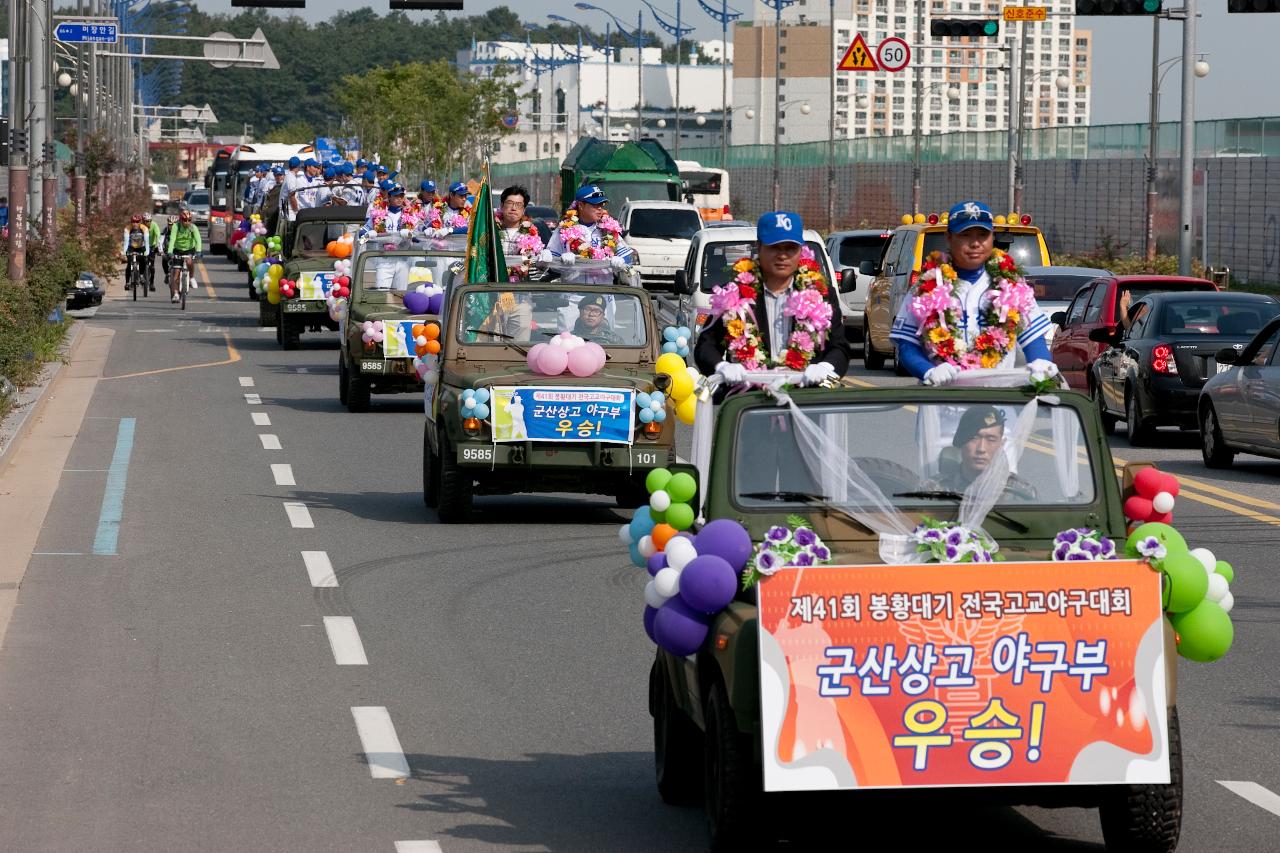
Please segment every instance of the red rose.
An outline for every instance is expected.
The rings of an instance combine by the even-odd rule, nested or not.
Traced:
[[[792,348],[787,351],[784,361],[785,365],[793,370],[803,370],[807,365],[807,357],[795,348]]]
[[[739,295],[744,299],[753,300],[756,298],[757,294],[754,288],[749,285],[744,285],[740,284],[738,289],[739,291]]]
[[[756,357],[756,348],[750,345],[739,350],[737,354],[737,359],[739,363],[754,360]]]
[[[932,292],[936,287],[937,282],[933,279],[922,282],[919,286],[918,291],[922,294],[926,294]]]
[[[1013,271],[1016,265],[1012,257],[1006,254],[1002,256],[999,262],[999,268],[1004,271]]]
[[[815,283],[814,287],[823,297],[827,296],[828,292],[828,288],[824,281],[820,280]]]

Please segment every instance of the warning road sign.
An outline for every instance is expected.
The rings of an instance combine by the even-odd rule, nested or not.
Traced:
[[[853,41],[837,65],[835,70],[846,71],[875,71],[879,69],[865,40],[861,33],[857,33]]]

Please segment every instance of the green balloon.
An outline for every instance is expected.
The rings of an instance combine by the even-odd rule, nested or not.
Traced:
[[[1220,560],[1216,562],[1215,571],[1217,574],[1221,575],[1230,583],[1234,583],[1234,569],[1229,563]]]
[[[1211,662],[1220,658],[1228,651],[1233,641],[1234,631],[1229,615],[1215,602],[1204,600],[1191,611],[1171,615],[1170,620],[1179,637],[1177,650],[1180,656],[1199,662]]]
[[[1161,569],[1167,577],[1168,591],[1165,609],[1171,613],[1182,613],[1192,610],[1204,600],[1208,587],[1208,576],[1199,560],[1185,552],[1169,554],[1162,562]]]
[[[650,507],[649,509],[649,513],[655,524],[659,524],[666,523],[667,512],[665,511],[660,512]]]
[[[692,507],[686,503],[673,503],[666,512],[666,523],[678,531],[682,531],[687,529],[693,524],[695,516]]]
[[[672,474],[667,468],[658,468],[650,471],[646,477],[645,484],[647,491],[651,494],[657,491],[665,489],[667,485],[672,478]]]
[[[665,487],[673,502],[688,502],[696,495],[697,484],[693,477],[686,473],[680,472],[670,478]]]
[[[1163,544],[1170,555],[1177,553],[1186,553],[1188,549],[1184,538],[1171,526],[1157,522],[1150,522],[1140,526],[1131,533],[1125,544],[1125,554],[1132,558],[1140,557],[1137,547],[1137,543],[1144,539],[1153,536]]]

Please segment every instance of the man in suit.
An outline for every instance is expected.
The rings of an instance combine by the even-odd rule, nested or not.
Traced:
[[[795,291],[794,282],[804,245],[802,217],[793,212],[777,211],[764,214],[758,221],[756,261],[762,286],[757,288],[751,320],[761,343],[758,361],[772,367],[782,367],[793,328],[793,318],[784,311],[788,300]],[[816,342],[814,355],[803,369],[805,384],[814,385],[843,376],[849,364],[850,348],[845,335],[835,288],[827,281],[825,301],[831,308],[831,323],[822,341]],[[694,357],[699,370],[705,374],[717,373],[729,384],[743,384],[747,369],[737,362],[729,349],[729,337],[723,317],[718,317],[703,329],[697,341]]]

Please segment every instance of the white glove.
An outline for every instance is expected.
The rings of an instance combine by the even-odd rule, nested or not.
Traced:
[[[566,265],[573,265],[576,259],[574,254],[571,252],[565,252],[560,257],[561,262]]]
[[[624,269],[628,266],[624,258],[615,255],[610,257],[610,267],[614,269]]]
[[[827,380],[836,378],[837,374],[836,370],[830,363],[823,361],[819,361],[810,364],[804,370],[804,384],[811,386],[819,385]]]
[[[1044,359],[1035,359],[1027,365],[1028,370],[1031,374],[1051,378],[1055,377],[1059,375],[1059,368],[1053,361]]]
[[[943,386],[953,383],[961,371],[952,364],[943,362],[937,365],[926,372],[923,378],[924,385]]]
[[[544,263],[549,263],[554,262],[555,256],[549,249],[545,249],[538,255],[538,261]]]
[[[726,383],[735,385],[746,383],[746,370],[743,365],[725,361],[721,361],[717,366],[715,371]]]

